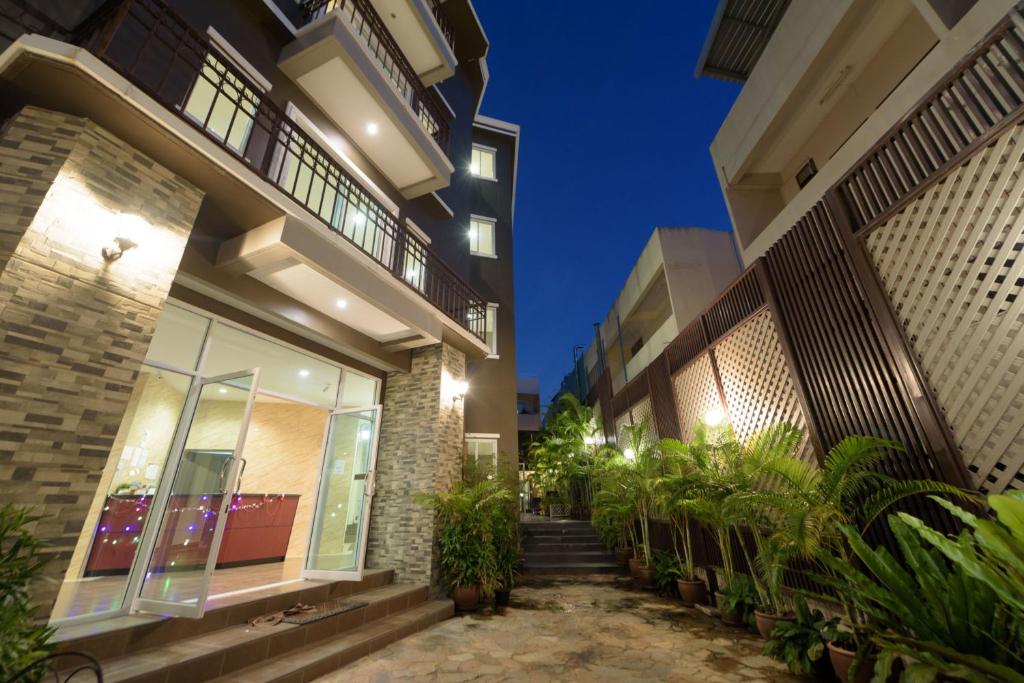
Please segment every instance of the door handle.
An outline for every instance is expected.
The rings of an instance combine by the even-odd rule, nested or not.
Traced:
[[[236,482],[236,488],[235,495],[239,495],[240,491],[242,479],[247,462],[245,458],[238,458],[241,464],[240,470]]]
[[[374,470],[369,470],[366,475],[366,485],[364,488],[364,497],[373,497],[375,490],[375,474]]]

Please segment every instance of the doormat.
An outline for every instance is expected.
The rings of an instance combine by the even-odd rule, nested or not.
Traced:
[[[360,608],[366,607],[368,603],[342,599],[335,599],[317,605],[311,610],[298,612],[291,614],[286,613],[282,620],[285,623],[302,625],[311,623]]]

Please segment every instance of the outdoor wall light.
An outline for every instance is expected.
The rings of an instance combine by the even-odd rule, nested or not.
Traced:
[[[716,428],[722,425],[726,418],[725,414],[721,407],[716,406],[707,411],[704,416],[704,421],[707,426],[712,428]]]
[[[138,215],[123,213],[117,217],[117,235],[111,244],[102,248],[101,253],[105,261],[111,263],[121,258],[125,252],[137,247],[138,243],[132,239],[132,235],[137,235],[149,227],[149,223]]]
[[[463,380],[461,381],[455,381],[452,387],[454,400],[463,400],[469,389],[469,383]]]

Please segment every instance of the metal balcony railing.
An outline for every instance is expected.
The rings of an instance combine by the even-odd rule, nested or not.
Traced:
[[[302,4],[304,11],[304,25],[317,20],[335,11],[348,22],[381,68],[396,92],[409,103],[424,130],[433,138],[445,153],[449,155],[450,127],[448,118],[426,88],[369,0],[305,0]]]
[[[455,49],[454,35],[449,22],[447,18],[444,14],[441,8],[442,4],[440,0],[429,0],[432,13],[440,29],[453,53]]]
[[[482,341],[485,336],[486,302],[421,240],[402,225],[325,150],[274,103],[203,34],[195,29],[161,0],[124,0],[104,5],[78,28],[71,40],[85,48],[255,172],[305,208],[308,213],[389,270],[396,277]]]

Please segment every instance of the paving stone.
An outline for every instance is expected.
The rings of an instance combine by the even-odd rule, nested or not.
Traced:
[[[757,635],[723,626],[716,618],[682,607],[676,601],[633,590],[627,577],[604,576],[530,577],[513,591],[511,607],[457,617],[440,623],[317,680],[321,683],[347,683],[351,681],[559,681],[698,681],[702,683],[784,683],[808,680],[789,675],[784,666],[762,654],[763,642]]]

